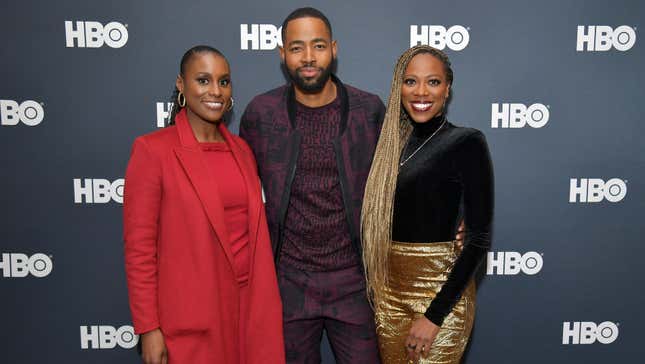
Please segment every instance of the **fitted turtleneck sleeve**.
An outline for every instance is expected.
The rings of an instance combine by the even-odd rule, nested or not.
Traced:
[[[462,292],[485,257],[491,243],[491,234],[494,198],[494,184],[492,163],[484,135],[479,131],[467,128],[458,128],[447,122],[426,144],[419,148],[423,143],[438,126],[416,126],[411,136],[402,160],[418,150],[400,169],[396,190],[392,233],[394,241],[424,243],[449,241],[453,240],[460,220],[463,216],[466,227],[466,235],[463,249],[457,258],[448,278],[426,311],[425,316],[434,323],[440,326],[461,296]]]

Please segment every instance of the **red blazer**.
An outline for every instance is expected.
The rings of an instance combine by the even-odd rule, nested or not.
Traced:
[[[285,363],[282,325],[282,310],[255,160],[249,147],[242,139],[231,134],[222,123],[218,127],[241,169],[248,193],[250,266],[248,312],[240,312],[240,297],[224,217],[224,210],[218,191],[216,178],[217,166],[206,166],[201,150],[183,111],[176,117],[176,125],[136,138],[125,176],[124,215],[125,262],[130,305],[135,332],[140,334],[160,327],[168,349],[170,363],[239,363],[240,316],[248,318],[242,328],[246,331],[247,363]]]

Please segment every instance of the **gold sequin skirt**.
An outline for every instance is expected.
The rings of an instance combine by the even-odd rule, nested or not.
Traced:
[[[422,316],[446,280],[458,255],[456,244],[452,242],[414,243],[392,242],[389,260],[390,269],[388,287],[386,288],[383,301],[377,305],[375,314],[381,359],[384,364],[409,363],[405,342],[413,321]],[[426,358],[421,358],[417,363],[424,364],[455,364],[459,363],[470,336],[475,314],[475,285],[472,279],[464,290],[461,298],[446,318]]]

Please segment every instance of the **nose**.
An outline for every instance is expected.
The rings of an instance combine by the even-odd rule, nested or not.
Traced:
[[[303,55],[302,62],[306,64],[314,63],[315,61],[315,57],[314,52],[312,47],[308,46],[306,46],[303,52]]]
[[[222,91],[220,85],[217,83],[219,82],[213,82],[212,81],[211,86],[209,89],[209,93],[214,96],[216,97],[220,97],[222,95]]]
[[[413,94],[416,96],[425,96],[429,95],[429,89],[428,85],[424,82],[419,82],[415,88]]]

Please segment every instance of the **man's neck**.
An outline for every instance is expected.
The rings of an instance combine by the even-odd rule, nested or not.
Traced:
[[[337,88],[335,83],[330,78],[320,92],[316,93],[305,93],[298,89],[298,87],[294,87],[295,91],[295,97],[298,102],[308,107],[314,108],[324,106],[331,103],[336,99],[337,93]]]

